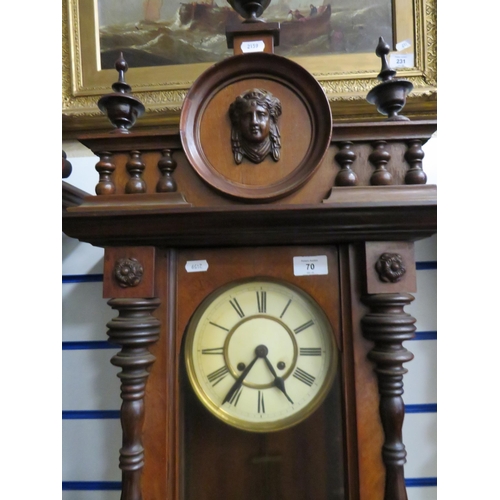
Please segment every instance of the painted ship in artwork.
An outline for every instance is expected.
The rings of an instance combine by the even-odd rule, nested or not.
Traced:
[[[330,35],[330,29],[331,6],[329,5],[320,6],[308,15],[304,15],[297,9],[293,10],[289,9],[285,14],[286,9],[275,12],[276,20],[266,16],[266,20],[271,21],[277,20],[281,22],[280,41],[280,46],[293,46],[306,43],[323,35]],[[192,29],[206,30],[210,27],[217,31],[224,30],[227,25],[233,25],[243,20],[233,9],[226,7],[221,7],[211,4],[193,2],[191,3],[181,3],[179,10],[179,21],[182,26],[187,26]]]
[[[142,11],[129,15],[129,20],[124,18],[115,24],[108,23],[100,26],[101,64],[102,69],[112,69],[119,53],[122,52],[130,67],[138,67],[207,62],[215,62],[233,54],[226,45],[225,30],[227,25],[240,23],[243,19],[223,0],[172,3],[167,0],[143,0]],[[381,4],[374,4],[367,0],[336,0],[337,7],[333,7],[330,0],[324,0],[323,6],[300,0],[279,0],[270,4],[264,14],[264,20],[281,22],[280,43],[275,52],[286,57],[291,57],[342,53],[371,52],[380,35],[389,41],[392,37],[392,21],[391,0],[379,0]],[[351,7],[356,1],[360,4],[357,9]],[[386,26],[381,31],[380,26]]]

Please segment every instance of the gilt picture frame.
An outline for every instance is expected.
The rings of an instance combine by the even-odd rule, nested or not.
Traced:
[[[99,11],[99,0],[63,0],[62,25],[62,106],[63,134],[68,136],[83,131],[109,128],[109,122],[97,107],[97,101],[103,95],[111,92],[111,85],[118,80],[116,69],[102,69]],[[392,47],[389,63],[397,70],[397,76],[411,81],[414,87],[405,107],[405,115],[410,117],[433,118],[436,114],[437,88],[437,37],[436,0],[392,0],[392,40],[386,40]],[[366,94],[378,83],[377,76],[380,71],[380,60],[375,54],[376,40],[371,52],[354,52],[323,54],[302,54],[289,51],[285,55],[305,68],[319,81],[328,98],[334,120],[368,120],[382,118],[373,106],[366,102]],[[182,104],[190,87],[199,76],[217,61],[203,62],[135,67],[131,66],[124,76],[134,95],[142,101],[146,108],[146,112],[134,127],[178,124]]]

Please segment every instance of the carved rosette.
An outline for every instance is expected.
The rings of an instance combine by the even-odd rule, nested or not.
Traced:
[[[406,268],[404,266],[403,260],[401,255],[394,253],[385,253],[380,256],[375,265],[376,270],[380,280],[387,283],[396,283],[403,277],[406,272]]]
[[[117,261],[114,268],[114,276],[119,285],[124,288],[137,286],[141,282],[144,270],[142,265],[136,258],[122,258]]]
[[[401,293],[392,294],[377,294],[363,296],[363,302],[370,307],[370,311],[362,320],[362,327],[365,337],[374,342],[374,346],[367,356],[375,365],[375,371],[377,375],[380,398],[379,410],[385,438],[382,450],[382,456],[386,469],[386,478],[384,500],[407,500],[407,496],[404,477],[404,465],[406,461],[406,451],[402,439],[402,427],[404,418],[403,387],[403,376],[407,371],[403,364],[413,359],[413,354],[403,347],[402,343],[413,338],[415,333],[415,318],[404,312],[404,307],[410,304],[414,299],[413,295]]]
[[[121,408],[121,421],[123,437],[123,445],[120,451],[119,466],[122,471],[122,491],[121,500],[142,500],[141,485],[141,479],[144,462],[144,449],[142,443],[142,431],[144,419],[144,399],[146,383],[149,375],[149,369],[156,359],[147,349],[159,339],[161,322],[153,316],[152,312],[160,305],[160,300],[156,298],[148,299],[118,299],[114,298],[107,302],[114,309],[118,310],[119,315],[107,324],[109,339],[111,343],[121,345],[121,351],[110,360],[112,364],[122,369],[118,376],[121,381],[121,397],[123,401]]]

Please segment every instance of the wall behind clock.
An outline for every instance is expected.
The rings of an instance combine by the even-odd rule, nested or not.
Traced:
[[[115,315],[102,296],[103,250],[67,237],[63,234],[62,245],[62,381],[62,500],[119,500],[121,472],[118,467],[118,451],[121,445],[119,381],[116,375],[118,370],[108,362],[118,349],[108,347],[105,324]],[[437,267],[436,236],[416,243],[417,277],[418,290],[414,303],[406,310],[417,318],[417,338],[404,346],[415,354],[415,359],[406,365],[409,371],[404,380],[406,413],[403,436],[408,453],[408,461],[405,470],[409,500],[435,500],[437,496],[437,461],[436,440],[437,401],[436,378],[437,332],[436,293]],[[93,194],[98,175],[94,167],[98,159],[76,142],[67,142],[63,146],[74,169],[67,182]],[[431,184],[436,184],[436,139],[432,138],[425,147],[424,168]]]

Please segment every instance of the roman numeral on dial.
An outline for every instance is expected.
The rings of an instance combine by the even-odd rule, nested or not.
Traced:
[[[321,348],[320,347],[314,348],[305,348],[301,347],[300,350],[300,355],[303,356],[321,356],[322,352]]]
[[[223,347],[219,347],[221,348],[212,348],[202,349],[202,354],[207,355],[222,355],[223,353]]]
[[[259,313],[266,313],[267,301],[267,295],[266,291],[256,291],[258,310]]]
[[[209,321],[209,325],[210,324],[227,332],[229,332],[229,329],[226,328],[213,322]]]
[[[238,302],[236,298],[230,300],[230,303],[237,313],[241,319],[242,318],[245,316],[245,315]]]
[[[207,376],[209,382],[215,382],[211,385],[213,386],[217,385],[220,381],[224,379],[225,377],[229,372],[228,366],[224,366],[216,370]]]
[[[314,321],[313,320],[309,320],[309,321],[293,330],[296,335],[297,334],[314,325]]]
[[[232,396],[229,401],[229,404],[232,404],[236,407],[238,403],[240,396],[243,390],[243,387],[240,387],[238,391],[235,392]]]
[[[311,387],[314,382],[315,378],[315,377],[309,374],[300,368],[298,366],[297,368],[293,374],[293,376],[305,384]]]
[[[259,389],[258,394],[258,413],[265,413],[264,394]]]
[[[280,316],[280,320],[283,317],[287,310],[292,300],[293,299],[289,299],[287,303]]]

